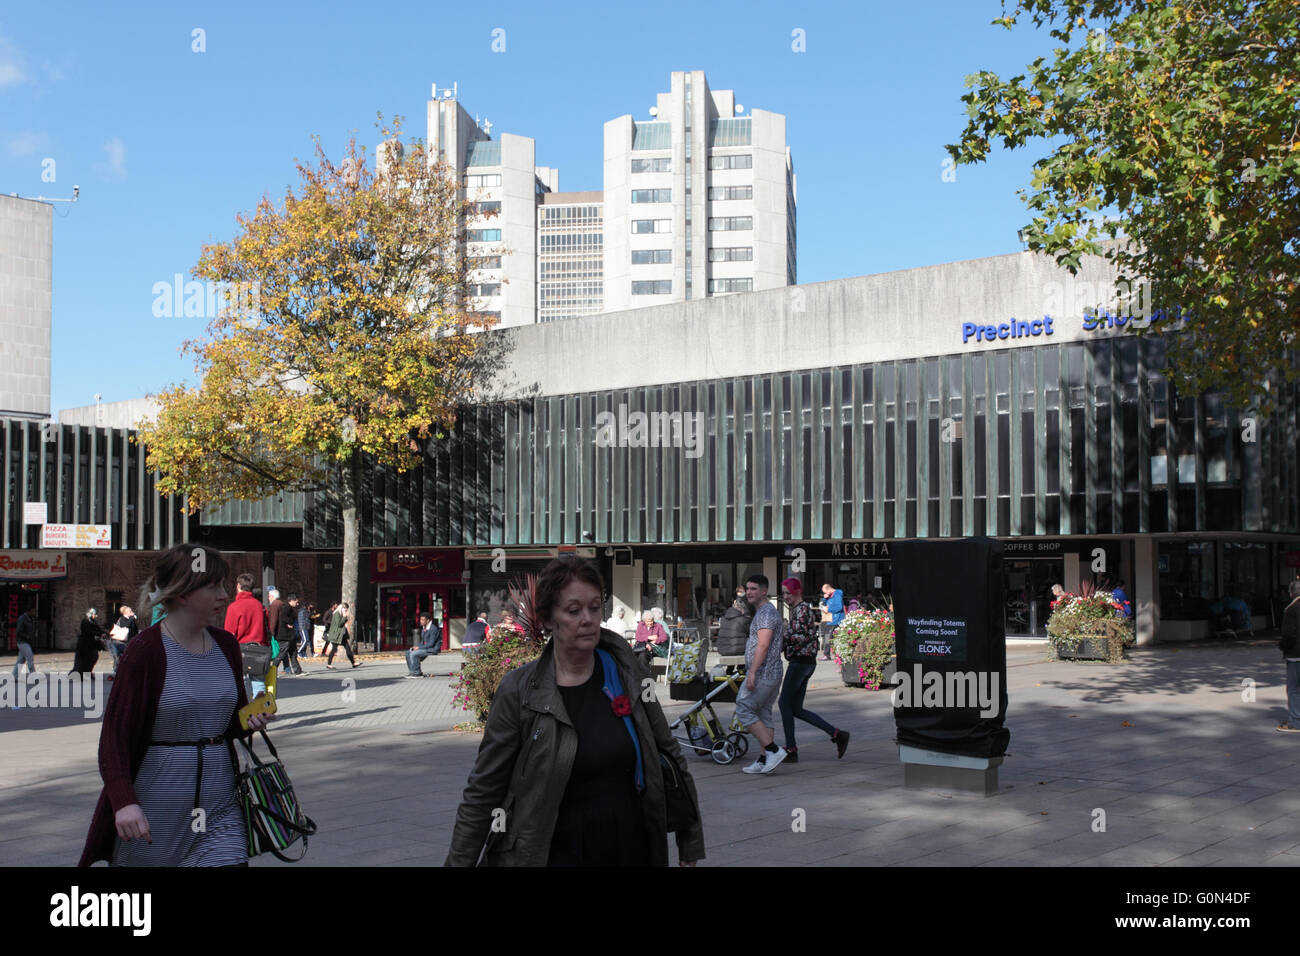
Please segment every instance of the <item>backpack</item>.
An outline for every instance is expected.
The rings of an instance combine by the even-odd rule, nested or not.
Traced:
[[[723,615],[717,636],[716,649],[721,656],[739,656],[744,654],[753,618],[752,614],[747,614],[732,606]]]

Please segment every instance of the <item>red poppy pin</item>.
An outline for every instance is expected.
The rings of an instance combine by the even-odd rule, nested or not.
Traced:
[[[626,695],[619,695],[612,698],[611,703],[612,709],[615,715],[622,717],[630,715],[632,710],[630,702]]]

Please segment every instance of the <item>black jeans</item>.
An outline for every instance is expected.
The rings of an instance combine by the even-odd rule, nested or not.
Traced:
[[[286,664],[289,671],[296,674],[303,673],[298,661],[297,648],[297,638],[294,636],[285,641],[280,643],[280,651],[270,662],[271,669],[282,663]]]
[[[789,662],[780,694],[778,704],[781,715],[787,749],[796,748],[794,722],[796,718],[811,724],[830,735],[835,733],[835,728],[814,712],[804,709],[803,704],[809,680],[816,668],[816,657],[800,657]]]
[[[339,643],[330,643],[327,659],[327,664],[332,664],[335,654],[341,645],[344,649],[350,663],[356,664],[352,648],[348,637],[344,637]]]

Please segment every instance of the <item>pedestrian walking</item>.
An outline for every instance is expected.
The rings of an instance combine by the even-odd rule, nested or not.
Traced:
[[[36,624],[37,612],[35,608],[30,608],[19,615],[16,624],[17,657],[13,669],[13,678],[16,688],[25,687],[25,682],[19,686],[20,667],[26,662],[27,676],[35,672],[34,659],[34,646],[36,638]],[[24,695],[20,693],[15,696],[20,700],[24,699]],[[15,710],[19,709],[19,705],[15,704],[10,707]]]
[[[1291,733],[1300,733],[1300,579],[1290,582],[1289,591],[1290,602],[1283,612],[1279,647],[1286,661],[1286,682],[1288,709],[1288,720],[1277,726],[1278,732]]]
[[[269,637],[266,632],[266,617],[260,601],[254,594],[254,576],[246,571],[237,577],[235,599],[226,610],[223,628],[235,636],[243,656],[251,687],[251,696],[255,698],[266,691],[266,677],[271,656]]]
[[[86,867],[101,859],[118,866],[246,866],[248,855],[246,831],[236,796],[237,763],[232,740],[266,726],[267,715],[252,716],[248,732],[241,728],[237,710],[246,703],[240,647],[234,635],[216,626],[227,597],[228,564],[218,551],[183,543],[163,553],[140,597],[143,612],[162,605],[165,615],[133,640],[130,654],[124,656],[104,713],[99,746],[99,766],[104,783],[79,864]],[[202,571],[194,571],[194,555],[203,554]]]
[[[355,658],[347,625],[348,604],[339,602],[333,609],[325,636],[329,646],[326,665],[327,669],[335,669],[332,662],[339,646],[343,647],[351,666],[355,668],[361,665]]]
[[[119,616],[109,634],[109,650],[113,657],[113,673],[116,674],[119,662],[129,642],[138,632],[138,624],[135,613],[130,606],[122,605],[119,610]]]
[[[308,603],[300,601],[295,616],[294,626],[298,649],[299,659],[314,657],[313,623],[312,616],[315,607]]]
[[[80,624],[79,634],[75,652],[73,666],[69,673],[77,673],[84,674],[93,672],[98,660],[99,652],[104,646],[104,632],[98,622],[98,611],[93,607],[88,609]]]
[[[270,631],[278,645],[278,650],[269,667],[273,669],[283,664],[287,675],[301,675],[303,671],[298,661],[298,640],[296,632],[295,621],[298,610],[299,600],[296,594],[290,593],[285,599],[281,599],[279,592],[275,592],[275,599],[268,611],[268,619]]]
[[[764,575],[754,574],[746,582],[746,599],[754,611],[746,648],[746,679],[737,696],[735,707],[735,716],[758,741],[761,749],[756,761],[742,769],[745,774],[770,773],[786,758],[786,751],[774,743],[772,708],[776,702],[782,685],[782,655],[783,626],[780,614],[768,600],[769,581]]]
[[[823,583],[822,588],[823,598],[819,605],[821,612],[821,620],[822,654],[824,660],[831,660],[831,650],[834,631],[843,620],[844,614],[843,592],[835,588],[829,583]]]
[[[442,639],[441,628],[435,625],[429,612],[420,612],[419,619],[421,627],[419,643],[406,651],[406,661],[408,665],[408,679],[418,679],[426,676],[422,671],[422,660],[426,657],[440,654]]]
[[[676,829],[679,865],[691,865],[704,858],[705,848],[694,782],[657,701],[639,692],[645,675],[623,637],[600,629],[605,585],[595,565],[573,555],[552,560],[537,578],[529,630],[536,639],[551,635],[538,659],[506,673],[494,697],[476,762],[457,813],[447,866],[491,865],[540,866],[664,866],[668,864],[668,805],[660,755],[674,766],[674,774],[696,812],[694,821]]]
[[[786,761],[798,762],[798,750],[795,739],[795,719],[802,720],[827,733],[837,748],[837,757],[842,758],[847,747],[850,733],[834,727],[818,715],[803,706],[808,683],[815,670],[819,643],[819,628],[811,606],[803,600],[802,585],[797,578],[791,577],[782,581],[782,598],[790,610],[790,619],[782,644],[782,652],[788,664],[779,698],[779,704],[785,737]]]

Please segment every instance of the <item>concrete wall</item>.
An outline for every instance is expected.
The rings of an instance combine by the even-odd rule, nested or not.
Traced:
[[[618,311],[631,308],[630,285],[631,274],[630,255],[632,237],[630,233],[630,170],[633,117],[626,115],[604,123],[604,216],[603,261],[604,307],[606,311]],[[652,248],[652,244],[642,244],[637,248]],[[677,240],[672,236],[661,236],[665,240]],[[674,245],[674,257],[679,256]],[[639,240],[653,237],[636,237]]]
[[[77,407],[58,411],[58,420],[60,424],[127,429],[134,429],[142,419],[152,419],[158,412],[158,402],[150,398],[136,398],[122,401]]]
[[[754,229],[753,234],[754,262],[746,264],[752,268],[754,291],[785,287],[787,283],[787,156],[784,115],[753,109],[752,114],[753,137],[752,142],[753,168],[752,172]],[[719,237],[727,234],[714,234]]]
[[[537,207],[534,139],[504,133],[500,138],[501,145],[502,205],[500,215],[484,224],[490,227],[500,227],[502,235],[503,259],[503,281],[499,303],[502,327],[528,325],[536,323],[537,241]],[[493,300],[487,300],[486,309],[494,308]]]
[[[52,204],[6,196],[0,196],[0,415],[48,419],[50,412],[50,383],[52,299]]]
[[[535,385],[544,396],[920,357],[1024,347],[1127,332],[1123,330],[1083,331],[1083,305],[1113,298],[1113,270],[1097,256],[1085,260],[1074,278],[1047,257],[1026,253],[1012,254],[841,280],[669,304],[506,331],[514,348],[506,378],[522,389]],[[1052,333],[1014,338],[962,342],[964,322],[984,327],[1042,319],[1052,317]],[[610,309],[610,286],[607,280],[605,301]],[[607,216],[612,195],[606,192]]]

